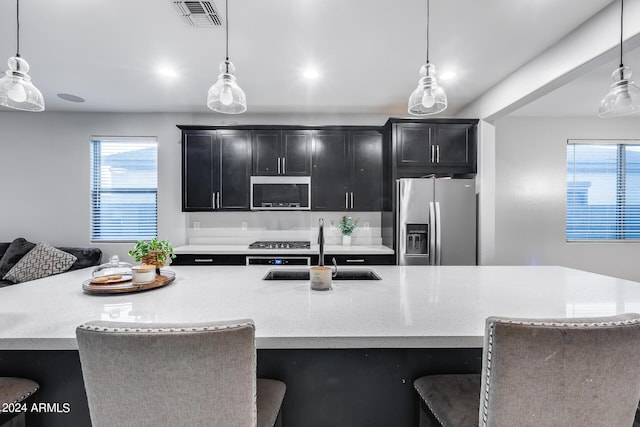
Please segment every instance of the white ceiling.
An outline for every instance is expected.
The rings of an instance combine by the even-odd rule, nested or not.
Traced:
[[[419,78],[418,70],[425,60],[426,42],[426,0],[230,0],[230,59],[236,65],[238,82],[246,93],[249,112],[370,113],[406,115],[406,103]],[[32,80],[43,93],[47,111],[156,112],[209,112],[205,105],[207,89],[216,81],[219,63],[224,59],[224,28],[193,28],[184,23],[168,0],[21,0],[21,55],[30,63]],[[451,116],[520,66],[543,51],[608,4],[612,0],[431,0],[430,59],[440,72],[455,68],[458,74],[455,80],[441,82],[447,92],[450,106],[444,115]],[[15,0],[5,0],[0,3],[0,62],[15,54]],[[310,82],[301,77],[301,70],[308,65],[317,66],[322,78]],[[604,82],[598,81],[596,103],[607,90],[608,76],[613,68],[603,66]],[[173,67],[179,75],[174,78],[159,77],[155,70],[162,65]],[[85,98],[85,103],[74,103],[57,98],[57,93],[68,93]],[[593,85],[584,81],[575,82],[578,93]],[[214,0],[219,12],[224,18],[224,0]],[[636,64],[628,63],[640,73],[636,52]]]

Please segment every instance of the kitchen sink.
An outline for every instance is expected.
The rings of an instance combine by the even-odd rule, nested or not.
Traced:
[[[308,269],[270,269],[263,278],[263,280],[309,280],[310,278]],[[340,268],[332,280],[381,280],[381,278],[373,269],[344,269]]]

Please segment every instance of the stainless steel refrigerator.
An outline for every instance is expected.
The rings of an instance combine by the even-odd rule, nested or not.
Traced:
[[[429,178],[418,178],[416,179],[397,179],[396,184],[396,219],[395,230],[397,261],[399,265],[477,265],[476,248],[476,206],[475,179]]]

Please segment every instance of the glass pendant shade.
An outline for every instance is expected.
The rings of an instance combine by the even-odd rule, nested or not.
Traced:
[[[447,107],[447,97],[443,88],[438,85],[435,75],[435,66],[429,63],[422,66],[420,71],[421,77],[417,87],[410,96],[408,106],[408,112],[413,115],[422,116],[436,114],[444,111]]]
[[[601,101],[599,109],[599,116],[602,118],[617,117],[624,116],[640,112],[640,88],[636,86],[631,78],[632,73],[629,67],[621,67],[612,72],[612,79],[614,82],[611,86],[609,91]]]
[[[217,82],[211,86],[208,92],[207,102],[207,106],[211,109],[218,112],[230,114],[239,114],[245,112],[247,108],[245,92],[238,86],[234,73],[235,69],[232,63],[228,61],[223,61],[220,66],[221,73],[218,77]]]
[[[31,83],[31,79],[28,74],[29,68],[27,61],[18,56],[9,58],[8,62],[9,70],[5,71],[5,76],[0,81],[0,105],[11,108],[26,111],[38,112],[44,110],[44,100],[41,92]]]

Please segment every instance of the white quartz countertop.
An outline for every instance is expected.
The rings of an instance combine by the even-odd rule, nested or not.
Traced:
[[[317,255],[319,251],[318,245],[313,243],[309,249],[249,249],[248,245],[242,244],[197,244],[193,245],[186,245],[174,248],[175,254],[207,254],[218,255],[227,254],[231,255],[238,254],[245,255],[258,254],[291,255],[295,254],[302,255]],[[331,245],[325,245],[324,252],[327,255],[359,255],[394,254],[393,249],[383,245],[355,245],[351,246]]]
[[[224,319],[251,318],[256,322],[256,344],[258,349],[285,348],[404,348],[481,347],[485,318],[491,315],[567,318],[616,314],[626,312],[640,312],[640,283],[555,266],[438,266],[372,266],[383,281],[334,281],[331,291],[311,291],[308,281],[261,281],[270,266],[174,266],[176,279],[171,285],[144,292],[114,295],[90,295],[83,292],[81,283],[90,278],[91,268],[11,286],[0,288],[0,349],[76,349],[75,328],[81,323],[96,319],[119,321],[164,322],[196,322]]]

